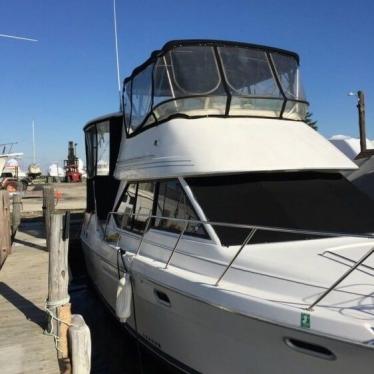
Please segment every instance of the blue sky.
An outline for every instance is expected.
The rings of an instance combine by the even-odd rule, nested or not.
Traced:
[[[205,38],[235,40],[268,45],[295,51],[300,55],[304,84],[311,111],[323,135],[345,134],[354,136],[358,135],[356,99],[346,95],[350,91],[364,90],[366,95],[368,136],[374,139],[374,2],[369,0],[346,1],[245,0],[177,0],[141,1],[117,0],[121,79],[130,74],[133,69],[147,58],[152,50],[157,49],[170,39],[189,38]],[[118,101],[113,33],[112,0],[0,0],[0,33],[32,37],[38,39],[37,43],[0,38],[0,142],[18,141],[17,150],[25,153],[24,164],[31,162],[31,124],[34,118],[36,125],[37,159],[43,166],[66,157],[68,139],[78,142],[78,153],[83,158],[84,150],[82,127],[90,119],[118,109]]]

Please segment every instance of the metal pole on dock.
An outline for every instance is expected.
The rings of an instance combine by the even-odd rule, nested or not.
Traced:
[[[10,215],[10,206],[9,195],[8,191],[2,190],[0,193],[0,270],[11,249],[11,236]]]
[[[49,243],[49,266],[48,289],[47,308],[49,316],[49,321],[48,332],[54,335],[57,340],[58,356],[60,359],[68,357],[68,347],[67,336],[68,328],[71,323],[71,314],[70,310],[71,306],[69,302],[68,287],[69,276],[68,267],[69,226],[70,214],[68,211],[65,215],[61,213],[52,213],[50,218]]]
[[[47,185],[43,187],[43,214],[45,222],[45,228],[46,236],[47,248],[49,251],[50,247],[49,238],[50,229],[51,215],[54,211],[55,205],[54,191],[54,187],[50,185]]]
[[[20,224],[21,220],[21,215],[22,197],[20,193],[15,193],[14,195],[13,193],[12,213],[12,241],[13,243],[18,228]]]
[[[367,150],[366,143],[366,134],[365,113],[365,96],[363,91],[358,91],[357,94],[358,100],[357,105],[359,121],[360,139],[361,152],[365,152]]]

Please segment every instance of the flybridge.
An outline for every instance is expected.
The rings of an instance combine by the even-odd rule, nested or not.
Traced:
[[[273,48],[243,43],[218,41],[196,40],[170,41],[159,51],[155,51],[145,63],[134,70],[131,76],[125,79],[123,90],[123,104],[127,134],[130,135],[174,117],[196,118],[210,116],[258,117],[294,120],[304,120],[308,105],[305,98],[300,80],[299,67],[299,59],[296,53]]]

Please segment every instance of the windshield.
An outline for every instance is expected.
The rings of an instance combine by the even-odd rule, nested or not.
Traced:
[[[339,173],[303,172],[283,172],[270,174],[262,173],[252,173],[237,175],[187,178],[187,182],[209,221],[309,230],[316,231],[363,234],[374,232],[374,203]],[[257,243],[291,240],[310,239],[317,237],[288,233],[279,233],[267,231],[258,231],[250,242]],[[240,245],[248,234],[249,230],[226,228],[217,226],[215,229],[223,245]]]
[[[208,116],[242,116],[304,120],[307,107],[301,83],[297,58],[291,54],[280,53],[270,50],[232,45],[223,46],[209,45],[181,45],[174,47],[159,55],[136,74],[125,81],[124,92],[124,109],[128,133],[132,133],[140,127],[163,121],[175,115],[181,115],[189,117]]]

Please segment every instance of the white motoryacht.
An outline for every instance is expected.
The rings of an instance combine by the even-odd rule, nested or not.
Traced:
[[[8,160],[12,158],[18,158],[24,154],[22,153],[16,153],[12,152],[12,150],[13,146],[18,143],[3,143],[5,144],[0,144],[0,176],[2,172],[3,172]]]
[[[319,373],[372,373],[374,369],[374,285],[373,232],[374,228],[373,203],[340,173],[357,169],[356,165],[303,121],[308,107],[301,86],[298,54],[274,48],[235,42],[200,40],[169,41],[161,50],[156,51],[124,81],[123,111],[93,120],[85,126],[87,161],[87,209],[81,235],[88,271],[100,294],[128,330],[149,348],[183,372],[220,373]],[[107,163],[107,169],[101,168],[98,161]]]

